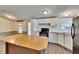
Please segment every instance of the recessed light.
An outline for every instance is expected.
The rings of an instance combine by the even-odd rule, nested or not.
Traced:
[[[45,15],[49,14],[48,13],[48,10],[44,10],[41,12]]]
[[[65,16],[67,16],[71,13],[69,11],[65,11],[63,14]]]
[[[68,10],[64,11],[61,15],[61,16],[65,16],[68,17],[66,16],[71,17],[77,16],[79,11],[77,10]]]
[[[5,14],[4,16],[11,19],[15,19],[16,17],[12,15],[8,14]]]
[[[70,11],[66,11],[62,13],[61,16],[67,17],[70,16]]]

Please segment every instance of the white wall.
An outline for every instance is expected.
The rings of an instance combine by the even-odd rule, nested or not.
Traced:
[[[4,18],[0,17],[0,32],[4,32],[13,31],[13,27],[12,29],[13,25],[13,22],[10,21]]]
[[[18,23],[16,22],[11,21],[7,19],[0,17],[0,33],[3,32],[16,31],[18,31]],[[26,21],[22,22],[23,26],[23,31],[27,32],[28,30],[28,23],[29,22]]]
[[[4,32],[17,31],[18,29],[18,23],[16,22],[11,21],[7,19],[0,17],[0,33]],[[5,52],[5,47],[6,49],[5,42],[1,42],[0,40],[0,54],[4,54]],[[27,32],[28,31],[27,27],[28,29],[28,22],[26,21],[22,23],[23,25],[23,29],[24,27],[23,31]]]

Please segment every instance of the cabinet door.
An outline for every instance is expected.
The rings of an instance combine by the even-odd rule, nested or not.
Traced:
[[[58,37],[57,39],[57,34],[55,33],[50,32],[49,34],[49,38],[48,42],[57,43]]]
[[[58,34],[58,44],[60,44],[60,45],[64,46],[64,34]]]
[[[0,42],[0,54],[5,54],[6,50],[5,52],[5,43],[4,42]]]
[[[67,35],[65,37],[65,47],[71,50],[73,50],[73,41],[71,36]]]

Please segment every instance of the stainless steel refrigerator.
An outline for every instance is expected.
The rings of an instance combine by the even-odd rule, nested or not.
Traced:
[[[71,33],[73,40],[73,53],[75,54],[79,54],[79,16],[74,18],[73,17],[72,29],[71,28]]]

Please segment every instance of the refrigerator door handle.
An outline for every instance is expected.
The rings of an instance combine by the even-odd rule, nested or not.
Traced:
[[[71,34],[73,40],[75,36],[75,27],[74,22],[71,27]]]

